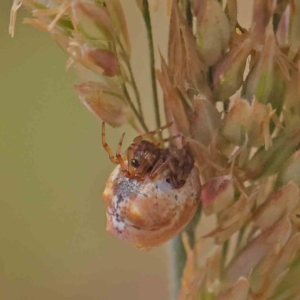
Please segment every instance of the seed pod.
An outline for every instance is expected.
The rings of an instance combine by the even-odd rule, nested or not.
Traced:
[[[126,177],[118,165],[108,179],[103,195],[104,200],[107,206],[107,231],[132,244],[136,247],[148,249],[160,245],[169,240],[181,231],[193,217],[199,204],[200,190],[199,174],[196,167],[193,168],[186,180],[185,184],[180,189],[176,189],[167,181],[166,171],[160,174],[153,180],[146,176],[143,181],[139,181]]]
[[[104,49],[91,48],[84,52],[83,57],[83,58],[88,59],[90,63],[91,63],[97,67],[99,67],[103,70],[102,74],[105,76],[112,77],[118,74],[118,61],[116,55],[111,51]]]
[[[86,36],[93,39],[97,38],[105,40],[112,40],[116,32],[115,28],[108,11],[103,7],[96,5],[95,3],[79,1],[73,1],[71,5],[73,19],[76,25],[79,26],[81,32]]]
[[[217,62],[221,55],[228,47],[229,40],[230,36],[230,25],[228,20],[219,2],[215,0],[207,1],[204,12],[201,12],[201,16],[200,21],[198,16],[196,16],[196,24],[197,34],[196,32],[197,43],[201,58],[205,63],[206,65],[211,66]]]

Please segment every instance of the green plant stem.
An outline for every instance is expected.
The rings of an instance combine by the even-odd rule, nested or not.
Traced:
[[[155,58],[154,51],[153,38],[150,13],[148,0],[143,0],[143,8],[142,12],[145,24],[147,30],[147,34],[149,46],[150,63],[151,77],[153,96],[155,112],[156,124],[157,127],[161,127],[161,123],[159,107],[156,78],[155,71]],[[161,137],[161,132],[159,132],[159,136]]]
[[[139,112],[142,118],[144,119],[141,103],[141,99],[139,91],[136,83],[132,69],[130,64],[128,61],[127,66],[129,71],[130,77],[130,78],[135,95],[137,101]]]
[[[170,245],[170,264],[171,298],[169,299],[173,300],[177,299],[178,293],[180,289],[182,276],[186,261],[187,258],[185,249],[182,241],[181,234],[179,234],[171,240]],[[200,220],[201,216],[201,206],[199,206],[198,210],[193,218],[184,230],[188,236],[191,247],[193,248],[195,244],[195,233],[196,227]]]
[[[128,92],[127,88],[125,84],[125,82],[122,87],[126,98],[128,102],[128,103],[135,115],[139,121],[145,132],[148,132],[149,130],[146,125],[144,119],[139,113],[135,107]]]
[[[124,59],[123,60],[125,63],[128,69],[131,83],[133,88],[138,106],[139,113],[142,119],[144,120],[144,118],[141,103],[141,99],[140,94],[138,89],[130,63],[130,59],[127,54],[121,41],[117,37],[117,42],[121,49],[122,53]],[[128,94],[128,91],[127,92]]]
[[[180,0],[178,4],[181,11],[183,15],[184,15],[188,25],[192,30],[193,24],[193,17],[192,13],[190,0]]]
[[[239,231],[237,240],[235,250],[235,254],[237,253],[240,247],[245,231],[245,227],[246,228],[244,225]]]
[[[190,0],[186,0],[185,8],[185,12],[186,20],[190,28],[194,27],[193,26],[193,17],[192,13]]]
[[[221,260],[220,264],[221,262],[221,274],[222,274],[225,268],[226,264],[227,257],[229,246],[229,241],[231,240],[226,240],[223,244],[222,249]]]

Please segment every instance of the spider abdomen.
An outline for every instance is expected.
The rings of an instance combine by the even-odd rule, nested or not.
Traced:
[[[199,174],[197,168],[193,167],[188,176],[185,183],[181,188],[175,189],[172,184],[167,182],[168,174],[167,170],[157,175],[153,181],[147,174],[142,182],[140,181],[126,177],[118,165],[110,176],[103,194],[104,200],[107,206],[107,230],[115,235],[139,248],[144,248],[148,249],[162,244],[170,239],[178,233],[191,219],[196,211],[199,204],[200,190]]]

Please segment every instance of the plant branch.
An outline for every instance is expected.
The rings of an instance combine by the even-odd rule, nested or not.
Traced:
[[[158,98],[157,87],[155,71],[155,60],[154,51],[153,38],[150,13],[148,0],[143,0],[143,8],[142,12],[145,24],[147,30],[147,34],[149,46],[150,64],[151,73],[151,77],[153,96],[155,112],[156,124],[157,127],[161,127],[160,113],[159,108],[159,103]],[[161,136],[161,132],[159,132],[160,138]]]
[[[145,132],[148,132],[149,130],[146,125],[144,119],[139,113],[134,105],[132,101],[129,93],[125,84],[124,82],[122,86],[122,87],[126,98],[133,112],[139,121]]]
[[[241,245],[243,237],[244,237],[244,233],[245,233],[246,226],[243,226],[239,231],[237,240],[235,250],[235,254],[237,254]]]
[[[177,296],[181,286],[181,281],[183,272],[186,262],[187,257],[182,240],[180,233],[176,237],[171,240],[170,245],[170,262],[171,284],[172,284],[171,289],[171,299],[173,300],[177,299]],[[193,218],[184,230],[189,238],[189,242],[192,248],[194,247],[195,243],[195,231],[198,223],[199,223],[201,216],[201,205],[199,205],[197,212]]]
[[[186,0],[185,11],[186,20],[188,24],[191,29],[193,28],[193,17],[192,13],[190,0]]]
[[[138,89],[130,63],[130,59],[127,54],[122,43],[118,37],[116,40],[122,52],[123,60],[125,63],[128,69],[131,82],[135,95],[138,106],[139,114],[140,114],[142,119],[144,120],[144,118],[141,103],[141,99],[140,94]]]
[[[127,65],[129,72],[132,85],[134,91],[138,106],[139,111],[142,118],[144,119],[143,113],[141,105],[141,99],[139,91],[137,86],[136,83],[132,69],[130,64],[128,60],[127,62]]]
[[[229,241],[231,240],[226,240],[223,244],[222,249],[221,260],[220,264],[221,262],[221,274],[223,274],[226,264],[227,257],[229,246]]]

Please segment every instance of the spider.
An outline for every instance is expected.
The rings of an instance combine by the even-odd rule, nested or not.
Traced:
[[[183,139],[183,145],[181,149],[178,149],[174,147],[165,148],[163,143],[179,136],[176,136],[158,141],[153,138],[156,134],[169,127],[172,123],[163,126],[139,136],[135,137],[132,144],[128,148],[123,156],[121,154],[121,149],[125,133],[123,133],[117,146],[116,155],[113,155],[113,153],[106,141],[105,124],[103,121],[102,126],[102,143],[104,148],[108,154],[111,161],[115,164],[120,164],[123,173],[127,178],[139,181],[143,181],[146,175],[153,180],[160,172],[167,171],[167,176],[166,181],[171,184],[173,188],[178,189],[184,185],[189,174],[194,166],[194,160],[186,144]]]

